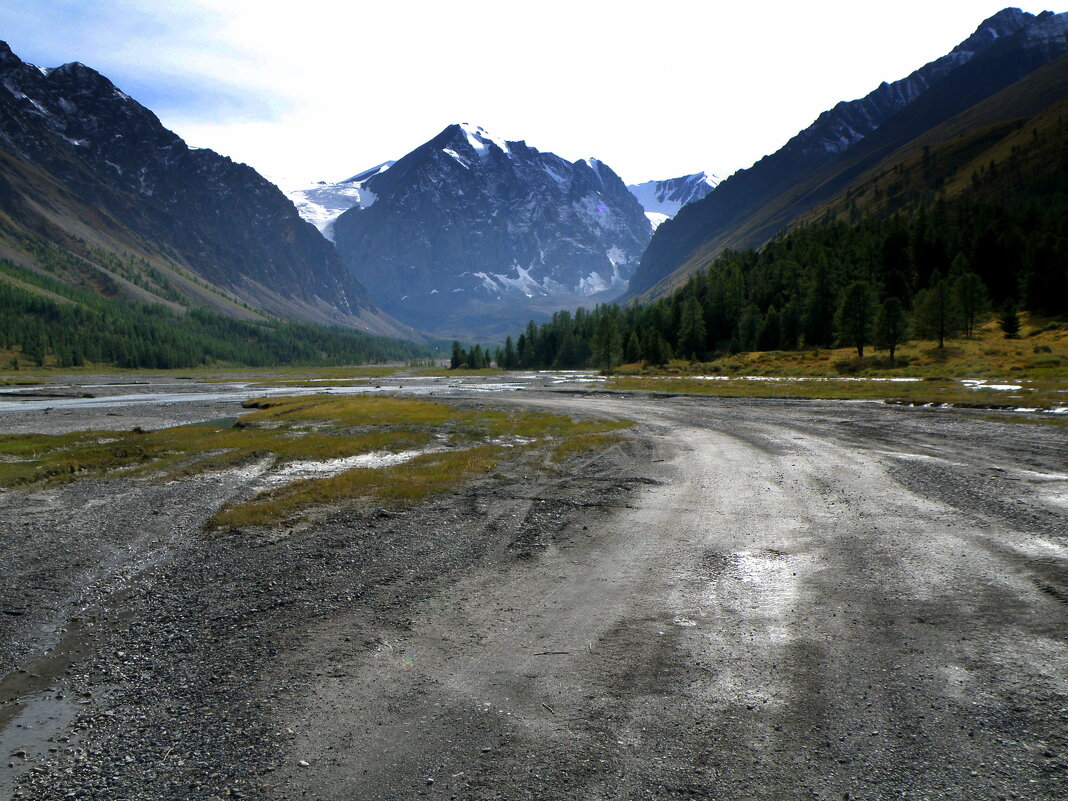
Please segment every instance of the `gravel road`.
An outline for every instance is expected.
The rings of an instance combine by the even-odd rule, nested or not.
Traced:
[[[224,501],[248,492],[256,470],[163,483],[119,478],[0,495],[0,540],[5,564],[0,596],[0,791],[21,799],[409,799],[1068,799],[1068,428],[991,421],[987,415],[864,404],[518,391],[477,401],[639,421],[627,443],[554,469],[509,462],[459,492],[407,510],[341,511],[304,526],[207,536],[199,526]],[[201,414],[217,418],[233,407],[214,400]]]

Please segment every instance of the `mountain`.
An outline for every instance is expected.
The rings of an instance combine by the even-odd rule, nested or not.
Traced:
[[[440,335],[486,339],[502,336],[530,317],[543,319],[556,310],[613,298],[623,291],[651,235],[651,226],[637,201],[610,167],[594,159],[570,162],[554,154],[541,152],[520,141],[500,141],[474,125],[454,124],[383,171],[361,181],[359,191],[373,193],[373,202],[349,209],[334,220],[333,235],[342,260],[385,311],[410,325]]]
[[[623,362],[661,364],[673,358],[720,361],[715,368],[731,370],[744,361],[724,358],[736,352],[834,348],[849,343],[858,355],[875,339],[881,352],[867,363],[885,368],[908,363],[886,352],[909,336],[933,340],[973,337],[974,329],[1007,304],[1026,309],[1044,330],[1057,330],[1056,319],[1068,314],[1068,54],[1063,55],[909,142],[854,179],[830,199],[802,215],[797,226],[756,249],[724,251],[674,290],[648,302],[602,307],[526,330],[518,339],[511,366],[532,369],[554,367],[611,369]],[[925,349],[918,359],[941,363],[954,349]],[[866,368],[864,362],[832,359],[835,369],[845,372]],[[1027,346],[1036,355],[1031,367],[1044,369],[1056,361],[1041,361],[1043,348]],[[856,314],[866,308],[876,314]]]
[[[1067,53],[1026,75],[1020,80],[906,144],[858,176],[825,202],[804,213],[799,219],[799,224],[824,224],[831,221],[852,222],[872,216],[883,218],[899,213],[908,214],[962,197],[993,203],[1008,202],[1021,192],[1055,192],[1068,190],[1063,180],[1068,168],[1068,57]]]
[[[93,69],[77,62],[46,70],[21,61],[5,43],[0,43],[0,257],[37,272],[49,272],[59,279],[140,300],[165,303],[175,310],[204,306],[237,318],[260,319],[266,314],[288,319],[341,325],[379,334],[418,337],[413,331],[380,313],[363,286],[342,267],[333,247],[300,217],[284,194],[250,167],[206,149],[191,148],[146,109]]]
[[[1005,9],[982,23],[974,33],[948,54],[893,84],[884,83],[861,100],[841,103],[820,115],[813,124],[792,138],[782,149],[724,180],[705,198],[682,208],[676,217],[658,228],[631,282],[627,297],[655,297],[685,282],[687,276],[707,265],[719,252],[763,244],[902,147],[1060,56],[1068,49],[1068,15],[1045,12],[1036,16],[1016,9]]]
[[[703,198],[718,184],[720,179],[716,176],[700,172],[694,174],[663,180],[655,180],[626,186],[628,190],[632,193],[641,205],[655,230],[662,222],[675,216],[682,206]]]
[[[314,225],[324,237],[333,242],[333,222],[341,214],[354,206],[367,207],[375,201],[376,197],[370,189],[364,187],[364,181],[390,168],[396,162],[387,161],[340,182],[332,184],[322,181],[309,188],[287,192],[288,196],[293,202],[302,218]]]

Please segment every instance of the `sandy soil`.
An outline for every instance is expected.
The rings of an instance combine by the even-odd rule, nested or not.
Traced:
[[[508,463],[463,490],[412,509],[339,511],[305,526],[208,536],[199,527],[220,504],[250,490],[256,470],[163,483],[119,478],[0,495],[0,611],[0,790],[18,798],[507,799],[975,799],[1068,797],[1068,579],[1068,428],[990,422],[977,414],[860,404],[521,392],[466,403],[520,404],[579,415],[612,415],[639,421],[628,443],[553,470]],[[234,403],[216,401],[71,413],[70,425],[202,419],[233,414]],[[43,410],[2,418],[28,431]]]

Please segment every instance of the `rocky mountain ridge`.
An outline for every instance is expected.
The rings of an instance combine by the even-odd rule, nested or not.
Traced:
[[[722,181],[710,195],[681,209],[678,215],[658,228],[628,289],[627,297],[655,297],[684,282],[687,275],[705,266],[723,249],[759,246],[901,146],[1006,87],[1067,51],[1068,14],[1031,14],[1007,8],[986,20],[950,53],[928,64],[901,80],[882,84],[861,100],[839,103],[786,143],[782,149]]]
[[[260,311],[286,318],[350,326],[374,333],[415,335],[377,310],[364,287],[342,268],[334,249],[300,217],[284,194],[250,167],[208,150],[192,148],[161,124],[157,117],[98,72],[77,62],[46,70],[21,61],[4,42],[0,45],[0,185],[3,189],[0,205],[11,221],[0,234],[5,254],[33,266],[34,256],[25,252],[26,242],[38,236],[91,262],[95,247],[122,259],[143,258],[170,275],[180,305],[197,305],[211,295],[215,307],[244,316]]]
[[[388,313],[418,328],[447,336],[493,337],[515,329],[516,323],[531,316],[542,319],[555,310],[611,298],[623,291],[651,234],[651,226],[637,200],[609,167],[595,158],[571,162],[518,141],[498,140],[476,125],[454,124],[392,165],[360,182],[359,192],[372,192],[375,201],[342,213],[333,222],[334,240],[344,263]]]

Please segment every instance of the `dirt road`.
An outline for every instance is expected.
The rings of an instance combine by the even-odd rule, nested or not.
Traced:
[[[578,414],[615,415],[639,421],[631,442],[552,474],[532,475],[520,465],[506,466],[461,493],[403,513],[371,510],[249,540],[172,535],[168,551],[93,606],[96,642],[79,645],[57,684],[88,703],[56,732],[55,752],[25,755],[36,767],[19,775],[19,798],[103,798],[526,799],[1059,799],[1068,797],[1068,525],[1068,429],[992,422],[977,415],[838,403],[803,403],[543,393],[492,399]],[[228,492],[189,480],[181,508],[214,508]],[[50,498],[57,529],[84,518],[67,489]],[[10,492],[2,515],[15,515]]]

